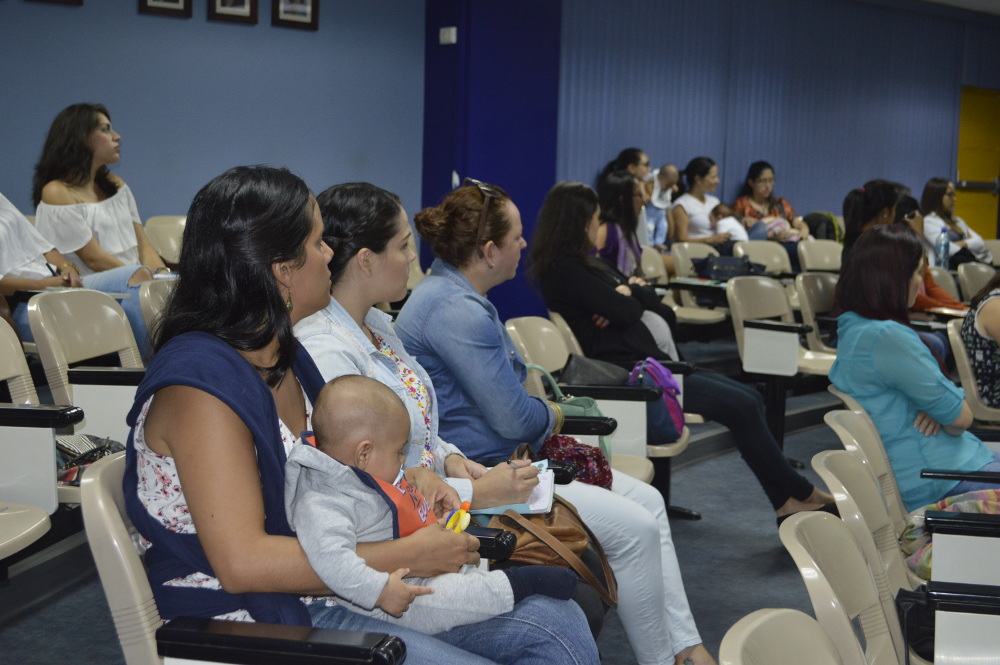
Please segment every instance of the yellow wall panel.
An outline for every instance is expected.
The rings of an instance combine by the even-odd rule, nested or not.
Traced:
[[[972,87],[964,87],[962,92],[957,163],[959,180],[982,182],[995,182],[1000,175],[1000,90]],[[955,206],[955,214],[960,217],[985,238],[998,238],[998,197],[990,192],[959,189]]]

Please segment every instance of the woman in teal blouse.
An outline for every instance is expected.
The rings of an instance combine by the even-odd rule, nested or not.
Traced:
[[[962,390],[943,374],[932,353],[908,323],[907,309],[913,304],[922,279],[924,255],[921,239],[906,225],[892,224],[874,227],[861,235],[848,255],[837,288],[837,300],[844,312],[838,320],[838,353],[829,377],[836,387],[857,399],[873,420],[881,436],[907,509],[913,510],[951,495],[995,486],[964,482],[922,479],[919,474],[924,467],[965,471],[1000,470],[1000,461],[978,438],[966,431],[973,419]]]

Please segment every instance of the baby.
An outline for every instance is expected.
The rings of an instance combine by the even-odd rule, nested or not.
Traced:
[[[359,375],[346,375],[327,383],[316,400],[313,416],[315,447],[309,444],[309,433],[303,435],[304,444],[293,447],[286,464],[285,506],[288,518],[312,566],[325,585],[354,610],[431,635],[510,611],[518,601],[537,592],[564,600],[574,596],[577,576],[567,569],[543,566],[527,566],[492,572],[465,565],[460,572],[427,578],[406,578],[406,567],[389,574],[372,569],[356,552],[357,543],[384,541],[404,537],[422,528],[442,529],[426,499],[404,477],[402,467],[409,435],[409,416],[399,397],[382,383]]]
[[[718,204],[711,210],[710,217],[713,229],[718,233],[726,233],[730,234],[730,240],[737,242],[745,241],[749,241],[749,236],[745,227],[733,214],[732,208],[725,204]]]

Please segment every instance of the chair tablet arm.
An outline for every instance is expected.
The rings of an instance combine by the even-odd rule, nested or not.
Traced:
[[[977,482],[994,483],[1000,485],[1000,472],[988,472],[982,471],[968,472],[934,469],[925,469],[921,471],[921,478],[947,480],[965,481],[966,480]]]
[[[812,326],[803,324],[768,320],[752,319],[743,322],[744,328],[750,328],[801,334],[807,333],[813,330]]]
[[[691,363],[684,361],[673,361],[659,360],[660,364],[671,371],[672,374],[686,376],[692,374],[695,370],[695,366]]]
[[[179,617],[166,623],[156,631],[157,649],[160,656],[200,661],[249,664],[254,663],[279,662],[284,665],[353,664],[369,663],[381,665],[393,665],[405,660],[406,646],[400,638],[386,634],[323,629],[308,627],[218,620],[202,618]]]
[[[966,513],[959,513],[944,511],[926,511],[925,516],[925,530],[930,533],[963,536],[990,537],[1000,538],[1000,515],[992,514]]]
[[[913,329],[923,332],[930,332],[943,331],[947,330],[947,325],[936,321],[910,321],[910,324]]]
[[[561,430],[560,434],[588,436],[586,435],[605,436],[612,435],[617,428],[617,422],[614,418],[608,417],[567,416]]]
[[[1000,429],[993,427],[970,427],[967,431],[983,441],[1000,441]]]
[[[69,383],[76,385],[103,385],[126,386],[138,386],[145,375],[145,368],[103,367],[76,367],[68,370]]]
[[[84,411],[78,407],[72,406],[46,405],[18,405],[6,403],[0,405],[0,426],[13,427],[66,428],[80,422],[84,419]]]
[[[559,385],[562,392],[567,395],[591,397],[595,399],[622,401],[638,401],[653,402],[660,398],[663,389],[652,386],[594,386],[572,385]]]
[[[1000,615],[1000,587],[984,585],[935,581],[929,581],[927,585],[927,595],[929,610],[938,611]]]

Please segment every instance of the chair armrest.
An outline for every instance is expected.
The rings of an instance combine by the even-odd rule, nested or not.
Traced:
[[[801,334],[807,333],[813,330],[812,326],[798,323],[790,323],[778,321],[754,319],[744,321],[744,327],[758,329]]]
[[[970,427],[967,431],[983,441],[1000,441],[1000,428],[992,427]]]
[[[1000,615],[1000,587],[985,585],[935,581],[929,581],[927,585],[927,595],[929,610],[938,611]]]
[[[1000,472],[988,472],[984,471],[968,472],[934,469],[925,469],[921,471],[921,478],[946,480],[969,481],[1000,484]]]
[[[157,649],[160,656],[211,662],[240,663],[280,662],[284,665],[371,663],[383,665],[392,665],[405,660],[406,646],[400,638],[386,634],[322,629],[298,626],[218,620],[202,618],[179,617],[166,623],[156,631]]]
[[[966,513],[960,513],[944,511],[926,511],[925,516],[925,530],[930,533],[963,536],[990,537],[1000,538],[1000,515],[992,514]]]
[[[564,394],[578,396],[586,396],[596,399],[626,401],[637,401],[654,402],[662,396],[662,389],[652,386],[597,386],[559,385]]]
[[[605,436],[612,435],[617,427],[617,422],[614,418],[608,417],[566,416],[561,430],[561,434],[588,436],[586,435]]]
[[[138,386],[145,374],[145,368],[103,367],[76,367],[68,370],[68,378],[70,383],[76,385],[103,385],[126,386]]]
[[[84,420],[84,411],[78,407],[72,406],[46,405],[28,405],[0,404],[0,426],[13,427],[29,427],[61,429],[69,427]]]

